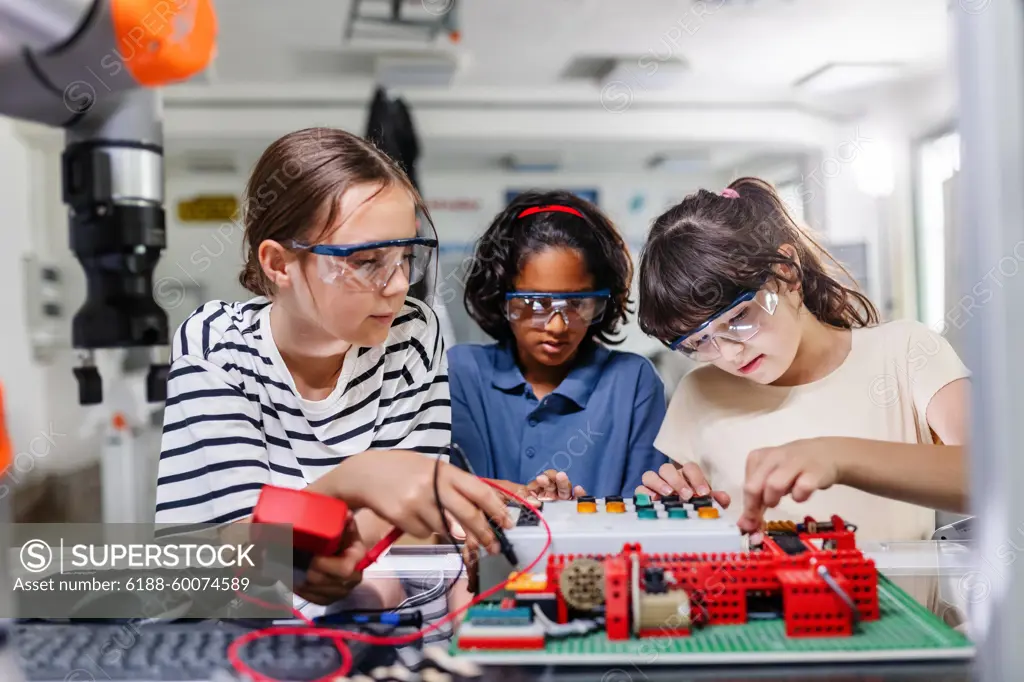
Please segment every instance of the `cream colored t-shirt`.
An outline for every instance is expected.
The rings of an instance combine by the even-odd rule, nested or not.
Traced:
[[[838,436],[910,443],[931,443],[935,441],[926,419],[927,406],[939,388],[970,373],[944,338],[916,321],[898,321],[852,331],[852,348],[841,366],[819,381],[795,387],[764,386],[709,366],[702,366],[685,375],[672,398],[655,446],[677,463],[697,462],[714,489],[728,492],[737,511],[741,509],[746,460],[751,451],[804,438]],[[935,511],[883,498],[842,485],[815,492],[805,504],[788,497],[766,514],[766,519],[801,521],[807,516],[825,520],[834,513],[858,527],[857,539],[883,541],[928,539],[935,527]]]

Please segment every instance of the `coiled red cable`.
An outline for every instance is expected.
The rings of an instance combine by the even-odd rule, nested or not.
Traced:
[[[378,636],[355,632],[318,627],[307,617],[296,609],[291,608],[292,615],[305,622],[307,626],[274,626],[249,632],[234,640],[227,650],[228,658],[237,671],[248,676],[255,682],[283,682],[255,671],[243,661],[239,651],[243,646],[258,639],[284,635],[315,635],[332,640],[342,657],[342,665],[336,670],[315,682],[329,682],[349,673],[353,662],[352,655],[345,641],[349,640],[377,645],[400,646],[412,643],[448,623],[473,606],[506,587],[507,580],[478,595],[466,604],[435,623],[414,633],[400,636]],[[522,498],[486,479],[481,479],[490,486],[515,500],[537,515],[544,527],[547,537],[541,552],[521,573],[530,573],[539,562],[550,546],[552,538],[550,527],[538,509]],[[279,608],[238,592],[241,598],[265,608]]]

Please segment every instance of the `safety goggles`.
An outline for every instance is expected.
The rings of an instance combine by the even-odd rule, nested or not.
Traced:
[[[319,277],[327,284],[340,283],[353,290],[364,291],[379,291],[385,288],[400,268],[410,285],[422,281],[438,243],[435,239],[416,237],[412,238],[373,242],[354,245],[308,245],[293,241],[293,247],[305,250],[317,256],[317,268]]]
[[[778,304],[778,293],[763,288],[756,291],[749,291],[739,296],[731,303],[688,334],[681,336],[668,346],[673,350],[677,350],[696,360],[707,362],[717,359],[722,355],[718,340],[722,339],[736,343],[746,343],[759,332],[763,325],[774,313]]]
[[[526,323],[535,328],[545,328],[554,315],[560,315],[566,327],[585,327],[600,320],[604,314],[611,292],[607,290],[580,292],[510,292],[506,294],[506,316],[511,322]]]

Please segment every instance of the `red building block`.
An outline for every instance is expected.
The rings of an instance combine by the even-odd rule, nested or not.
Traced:
[[[606,633],[609,640],[625,640],[629,638],[630,628],[630,564],[628,559],[622,555],[607,557],[604,562],[605,576],[605,611]]]
[[[778,572],[783,592],[783,605],[787,636],[794,637],[824,637],[849,636],[852,632],[853,615],[848,606],[819,575],[809,568],[783,570]],[[842,574],[832,573],[834,580],[843,591],[850,595],[850,583]]]

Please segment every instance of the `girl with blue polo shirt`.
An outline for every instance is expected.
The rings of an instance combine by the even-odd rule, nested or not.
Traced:
[[[585,494],[601,497],[633,494],[645,471],[668,461],[652,444],[666,412],[663,384],[649,360],[638,355],[609,349],[629,310],[632,262],[625,243],[610,221],[594,205],[566,191],[523,193],[498,215],[477,244],[472,268],[466,283],[464,301],[469,314],[496,342],[489,345],[459,345],[448,352],[452,413],[452,439],[464,450],[477,475],[544,496],[568,497]]]

